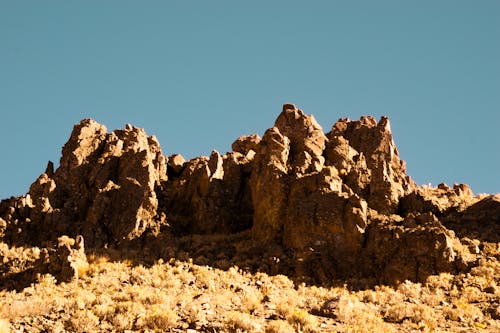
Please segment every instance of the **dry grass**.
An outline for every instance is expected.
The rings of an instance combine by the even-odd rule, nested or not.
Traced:
[[[328,288],[315,286],[297,285],[285,275],[272,276],[262,273],[250,273],[235,266],[225,270],[195,264],[191,261],[172,260],[167,262],[160,260],[148,266],[137,264],[132,260],[115,261],[106,255],[88,255],[89,269],[75,282],[58,284],[50,274],[39,275],[35,283],[19,292],[3,290],[0,294],[0,333],[23,329],[28,331],[90,332],[109,331],[149,331],[184,332],[189,329],[214,332],[463,332],[476,331],[491,332],[500,331],[500,264],[494,255],[484,258],[469,273],[457,275],[446,273],[429,277],[426,283],[405,282],[396,287],[382,286],[353,292],[344,286]]]
[[[4,319],[0,319],[0,333],[8,333],[12,330],[10,330],[10,326],[9,321],[8,321]]]

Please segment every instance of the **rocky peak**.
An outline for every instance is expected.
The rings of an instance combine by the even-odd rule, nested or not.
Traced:
[[[284,136],[290,141],[289,146],[289,153],[288,162],[291,172],[297,174],[305,174],[311,172],[320,171],[324,163],[323,151],[325,148],[326,137],[323,132],[321,127],[312,115],[305,115],[302,110],[298,109],[292,104],[285,104],[281,113],[276,120],[274,127],[278,129],[279,133]]]
[[[134,240],[155,239],[160,236],[181,237],[186,235],[235,234],[244,232],[248,239],[264,247],[273,247],[292,254],[294,260],[291,264],[297,276],[312,276],[322,281],[335,277],[376,275],[387,281],[422,279],[427,275],[443,271],[452,271],[466,267],[472,259],[467,249],[447,226],[468,237],[467,228],[461,221],[479,219],[486,222],[476,227],[481,231],[496,219],[485,219],[484,209],[498,210],[498,198],[479,200],[465,184],[448,187],[443,184],[436,188],[417,187],[406,173],[405,163],[401,160],[392,136],[389,119],[364,116],[357,120],[339,119],[326,135],[315,119],[292,104],[285,104],[272,127],[261,137],[255,134],[240,137],[232,143],[232,152],[223,154],[213,150],[209,156],[198,157],[187,161],[180,155],[163,156],[160,145],[154,136],[148,136],[143,129],[128,125],[123,129],[108,133],[105,127],[90,119],[85,119],[75,126],[68,141],[63,147],[60,165],[55,171],[50,163],[46,171],[31,185],[28,195],[3,201],[0,205],[0,238],[11,244],[25,243],[39,245],[66,235],[74,238],[81,234],[89,248],[97,248],[109,245],[123,248]]]
[[[400,199],[409,193],[416,187],[412,180],[406,175],[406,165],[400,158],[391,132],[390,123],[388,117],[382,117],[378,123],[372,116],[363,116],[357,121],[352,121],[348,119],[341,119],[333,125],[332,130],[326,135],[330,140],[327,150],[327,163],[343,167],[346,178],[346,182],[357,194],[366,198],[372,208],[384,213],[393,213],[397,211]]]
[[[21,216],[31,227],[21,231],[29,235],[23,237],[39,243],[51,239],[56,239],[63,233],[74,236],[81,233],[93,245],[119,242],[137,237],[150,228],[156,228],[156,209],[158,205],[155,188],[161,182],[167,180],[166,162],[156,138],[147,136],[143,129],[128,125],[125,129],[107,133],[106,127],[90,119],[85,119],[75,126],[68,141],[63,148],[59,168],[51,175],[44,173],[31,186],[27,198],[27,211]]]

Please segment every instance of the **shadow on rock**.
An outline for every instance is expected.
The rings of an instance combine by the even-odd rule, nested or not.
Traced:
[[[78,266],[73,259],[80,257],[84,266],[83,238],[91,251],[107,252],[118,260],[128,259],[137,264],[148,265],[159,259],[175,259],[225,269],[236,266],[246,271],[286,275],[296,282],[326,286],[349,284],[357,288],[380,283],[396,284],[406,280],[423,281],[430,275],[445,272],[455,273],[468,269],[476,258],[449,229],[461,237],[477,238],[484,241],[499,241],[499,197],[494,196],[478,201],[466,185],[427,187],[418,187],[406,173],[405,161],[401,160],[392,136],[389,119],[364,116],[357,120],[339,119],[326,134],[316,120],[291,104],[285,104],[274,124],[261,138],[257,135],[242,136],[233,143],[231,152],[224,154],[214,151],[209,155],[185,161],[180,155],[164,156],[155,137],[146,135],[145,130],[128,125],[123,129],[108,133],[105,127],[90,119],[85,119],[75,126],[63,150],[58,170],[49,162],[47,169],[32,185],[27,195],[2,201],[0,205],[0,239],[10,247],[41,247],[42,254],[33,265],[2,273],[6,281],[25,271],[27,275],[49,272],[62,281],[77,278]]]
[[[454,231],[458,237],[462,238],[466,237],[470,239],[477,239],[483,242],[490,242],[495,243],[500,242],[500,194],[496,194],[484,198],[466,209],[462,212],[453,214],[445,218],[445,223],[446,227]]]

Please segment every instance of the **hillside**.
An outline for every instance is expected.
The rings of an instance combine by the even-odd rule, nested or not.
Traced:
[[[111,132],[90,118],[77,123],[63,148],[59,165],[55,171],[52,161],[24,196],[5,199],[0,204],[0,331],[23,330],[30,332],[55,331],[64,332],[121,331],[224,332],[228,331],[273,332],[389,332],[440,331],[445,332],[500,331],[500,195],[475,195],[466,184],[418,186],[406,172],[405,162],[401,160],[392,136],[389,119],[364,116],[357,120],[339,119],[326,134],[314,118],[286,103],[273,126],[261,136],[255,134],[238,138],[227,154],[213,153],[187,161],[180,155],[164,156],[156,138],[131,125]]]

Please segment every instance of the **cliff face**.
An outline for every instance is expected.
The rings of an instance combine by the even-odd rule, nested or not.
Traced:
[[[444,271],[457,272],[473,265],[477,255],[474,241],[499,242],[500,196],[476,197],[466,185],[456,185],[452,188],[442,184],[435,188],[417,186],[406,173],[405,163],[400,158],[392,137],[389,121],[385,116],[377,122],[373,117],[363,117],[356,121],[341,119],[325,134],[313,116],[306,115],[292,104],[285,104],[273,127],[267,130],[261,139],[258,135],[240,137],[232,145],[233,151],[222,155],[214,150],[209,157],[199,157],[186,162],[180,155],[164,156],[156,139],[145,134],[144,130],[131,126],[108,133],[105,127],[87,118],[75,126],[69,140],[63,148],[60,165],[55,172],[50,162],[45,172],[34,182],[25,196],[2,201],[0,208],[0,235],[3,242],[13,245],[47,246],[64,235],[75,237],[82,235],[88,248],[99,248],[104,246],[123,247],[135,242],[146,244],[153,239],[173,239],[187,235],[228,235],[240,234],[262,246],[277,247],[289,254],[290,262],[296,275],[314,274],[318,280],[327,280],[333,277],[375,276],[384,282],[402,281],[406,279],[423,280],[429,275]]]

